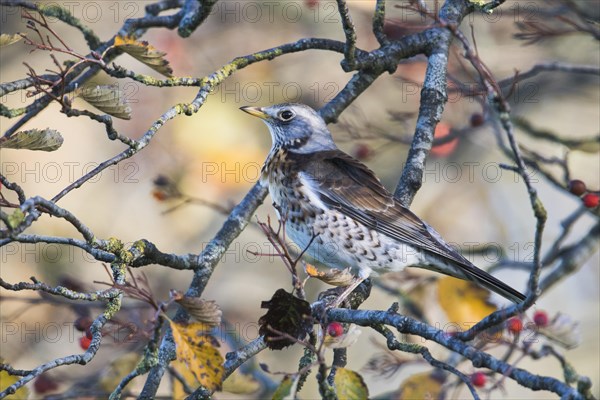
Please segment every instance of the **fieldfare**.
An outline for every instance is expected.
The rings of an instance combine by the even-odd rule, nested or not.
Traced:
[[[516,303],[522,302],[526,296],[486,272],[478,268],[447,244],[435,230],[398,202],[367,166],[337,148],[324,121],[316,111],[306,105],[286,103],[267,107],[241,107],[243,111],[262,119],[268,127],[272,137],[272,147],[262,169],[261,180],[268,188],[278,216],[285,224],[286,233],[304,252],[304,257],[308,262],[332,268],[350,268],[357,278],[340,297],[343,298],[373,273],[398,271],[408,266],[420,267],[476,283]]]

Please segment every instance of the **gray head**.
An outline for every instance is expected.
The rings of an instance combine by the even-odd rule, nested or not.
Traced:
[[[272,137],[273,147],[282,147],[298,153],[306,153],[327,150],[332,150],[337,148],[333,141],[331,134],[327,128],[325,122],[317,112],[310,107],[303,104],[293,103],[285,103],[266,107],[241,107],[242,110],[254,116],[261,118],[269,128]]]

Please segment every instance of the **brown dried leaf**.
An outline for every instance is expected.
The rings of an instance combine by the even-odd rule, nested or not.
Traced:
[[[305,271],[309,276],[320,280],[330,285],[339,287],[348,286],[354,281],[354,275],[350,271],[350,269],[330,269],[326,271],[320,271],[310,264],[306,264]]]
[[[311,313],[311,309],[310,304],[306,301],[298,298],[287,292],[283,289],[278,289],[269,301],[262,302],[261,307],[268,309],[267,313],[259,318],[259,333],[265,336],[265,341],[268,347],[273,350],[280,350],[297,342],[291,338],[300,340],[304,339],[313,325],[310,319]],[[282,337],[281,333],[284,333],[292,337]]]
[[[15,133],[7,139],[1,138],[0,141],[0,148],[25,149],[30,150],[49,151],[53,151],[59,148],[63,142],[63,138],[59,132],[49,128],[41,130],[37,129],[32,129]]]
[[[165,53],[156,49],[146,41],[137,41],[129,36],[125,37],[117,36],[114,42],[114,46],[119,48],[125,52],[156,71],[168,77],[171,77],[173,72],[169,65],[168,61],[164,59]]]
[[[221,322],[222,316],[222,311],[215,301],[201,299],[203,298],[195,297],[182,296],[174,301],[179,304],[194,318],[198,321],[205,324],[210,327],[220,326]]]
[[[114,117],[127,120],[131,119],[131,108],[124,102],[123,93],[117,86],[109,85],[100,85],[93,87],[84,87],[77,90],[76,95],[95,107],[101,111]]]
[[[223,358],[216,347],[219,345],[215,338],[206,334],[206,325],[201,323],[192,323],[185,325],[169,321],[176,346],[177,359],[185,363],[192,372],[198,381],[206,388],[213,391],[221,388],[224,374]]]

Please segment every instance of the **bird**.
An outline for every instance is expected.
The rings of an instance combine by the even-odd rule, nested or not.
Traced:
[[[407,267],[419,267],[475,283],[515,303],[523,302],[526,296],[473,264],[443,240],[440,234],[396,199],[367,166],[338,148],[323,118],[311,107],[298,103],[285,103],[263,107],[243,106],[241,110],[262,120],[268,127],[272,140],[272,146],[261,170],[260,181],[266,185],[279,219],[283,222],[286,234],[301,250],[305,260],[314,265],[340,269],[349,268],[356,278],[339,297],[345,298],[363,281],[371,276],[393,271],[400,271]],[[339,298],[333,306],[341,304]]]

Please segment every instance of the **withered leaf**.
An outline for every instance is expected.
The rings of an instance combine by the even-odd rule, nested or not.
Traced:
[[[171,77],[173,72],[168,61],[163,57],[167,54],[158,50],[145,41],[137,41],[129,36],[125,37],[117,36],[114,42],[114,46],[119,48],[136,59],[163,75]]]
[[[92,87],[84,87],[80,88],[75,92],[76,96],[80,97],[93,106],[105,113],[118,118],[127,120],[131,119],[131,109],[127,103],[125,103],[122,91],[116,86],[110,85],[99,85]]]
[[[311,316],[311,308],[309,303],[292,295],[283,289],[278,289],[269,301],[262,302],[261,307],[268,309],[267,313],[259,318],[259,333],[265,337],[266,344],[270,349],[279,350],[296,343],[293,338],[300,340],[304,339],[308,333],[312,325]],[[281,333],[288,334],[291,338],[282,337]]]
[[[63,143],[63,138],[59,132],[49,128],[41,130],[39,129],[32,129],[18,132],[9,137],[8,139],[0,138],[0,148],[25,149],[30,150],[49,151],[53,151],[59,148]]]
[[[182,296],[174,300],[179,304],[194,318],[198,321],[212,327],[219,326],[221,323],[222,315],[222,311],[215,301],[205,300],[199,297]]]

